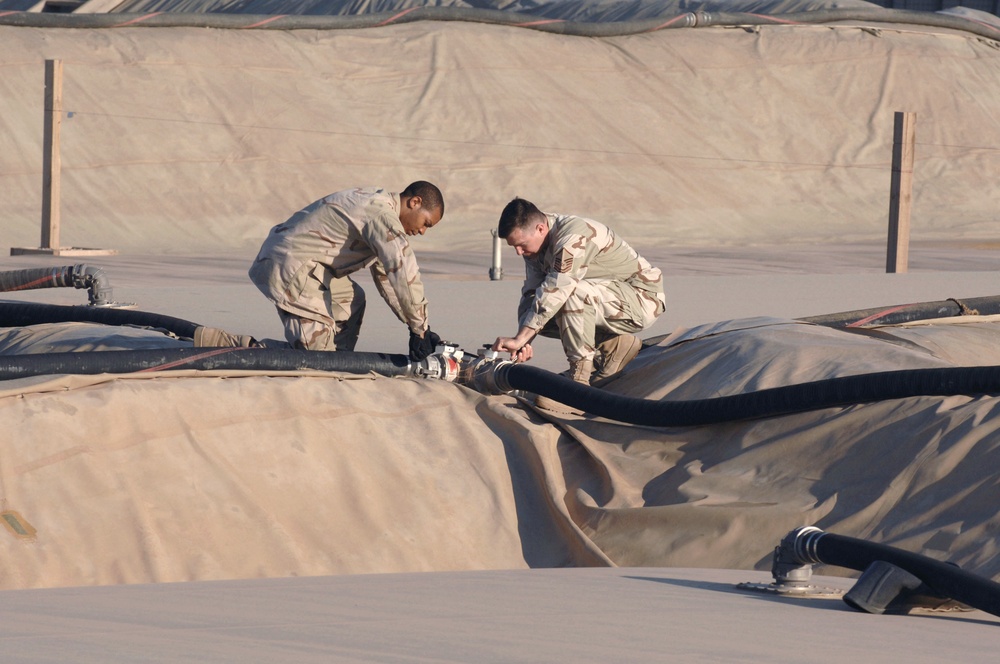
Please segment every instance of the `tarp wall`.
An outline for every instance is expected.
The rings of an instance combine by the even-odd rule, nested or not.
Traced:
[[[270,227],[313,200],[339,189],[369,182],[399,189],[416,178],[430,179],[443,187],[448,205],[445,222],[420,241],[425,250],[451,250],[486,246],[500,209],[515,194],[533,200],[545,210],[582,214],[607,222],[640,246],[824,241],[884,238],[889,202],[893,117],[898,110],[917,113],[912,236],[914,241],[994,237],[1000,198],[993,173],[1000,172],[1000,52],[995,41],[967,33],[910,26],[800,25],[681,29],[609,38],[571,37],[500,25],[424,21],[381,28],[325,31],[231,30],[200,28],[53,29],[0,26],[0,188],[0,213],[10,246],[38,246],[41,207],[43,60],[62,59],[65,69],[62,133],[62,244],[177,252],[259,244]]]

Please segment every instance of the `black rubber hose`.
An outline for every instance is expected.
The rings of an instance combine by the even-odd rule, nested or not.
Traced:
[[[548,397],[591,414],[631,424],[659,427],[697,426],[724,422],[763,418],[869,402],[922,396],[979,395],[1000,393],[1000,366],[930,368],[884,372],[834,378],[761,390],[755,392],[707,399],[680,401],[660,401],[632,398],[608,392],[576,382],[566,377],[523,364],[506,363],[496,369],[495,381],[502,391],[525,390]]]
[[[49,305],[30,303],[0,303],[0,327],[21,327],[46,323],[69,322],[88,322],[112,325],[128,325],[163,329],[181,338],[193,340],[195,329],[200,326],[192,322],[168,316],[135,310],[115,309],[80,306]]]
[[[51,268],[33,268],[0,272],[0,291],[5,292],[62,287],[87,288],[90,304],[96,306],[110,305],[112,289],[102,268],[97,268],[81,264],[77,265]]]
[[[364,374],[373,372],[386,376],[414,376],[415,368],[406,355],[363,352],[329,352],[258,348],[182,348],[115,351],[71,352],[6,356],[0,356],[0,381],[41,375],[76,374],[116,374],[170,370],[226,370],[291,371],[312,370]]]
[[[1000,296],[963,299],[951,299],[943,301],[918,303],[881,307],[802,318],[797,320],[832,327],[856,327],[864,325],[891,325],[920,320],[951,317],[970,314],[991,315],[1000,313]]]
[[[848,21],[913,24],[954,29],[993,39],[1000,37],[1000,30],[989,24],[949,14],[877,7],[833,9],[770,15],[754,13],[689,12],[649,19],[603,22],[571,21],[534,14],[474,8],[426,6],[372,14],[336,15],[258,15],[231,13],[155,12],[143,13],[54,13],[15,11],[7,13],[0,12],[0,25],[49,28],[196,27],[279,30],[312,29],[322,30],[367,28],[419,21],[459,21],[499,24],[573,36],[604,37],[646,33],[669,28],[787,24],[817,24]]]
[[[0,272],[0,291],[7,292],[48,288],[67,287],[74,287],[73,266],[68,267],[46,268],[33,268]]]
[[[587,386],[560,375],[523,364],[504,363],[497,367],[493,378],[500,391],[527,390],[604,418],[646,426],[693,426],[775,416],[868,402],[922,396],[975,395],[1000,393],[1000,367],[957,367],[914,369],[834,378],[718,398],[683,401],[656,401],[626,397]],[[310,369],[364,373],[372,371],[385,375],[411,375],[407,357],[400,355],[337,353],[238,348],[209,351],[196,349],[184,349],[41,354],[0,358],[0,380],[43,374],[72,373],[124,373],[162,368],[213,369],[294,370]],[[0,327],[24,326],[44,322],[80,321],[165,328],[180,337],[193,338],[196,323],[139,311],[27,304],[0,304]]]
[[[1000,584],[963,570],[954,565],[885,545],[825,532],[816,528],[810,527],[795,530],[786,537],[792,538],[790,545],[800,563],[824,563],[864,572],[873,562],[884,561],[905,570],[920,579],[932,590],[943,597],[950,598],[1000,617]]]
[[[720,26],[807,24],[825,24],[846,21],[857,21],[871,23],[918,25],[958,30],[993,39],[1000,37],[1000,29],[987,23],[952,14],[914,10],[887,8],[875,6],[870,8],[856,7],[813,10],[773,15],[759,13],[723,12],[697,12],[697,27]]]
[[[324,30],[373,28],[422,21],[452,21],[482,23],[519,27],[573,36],[599,37],[648,32],[675,27],[694,27],[697,22],[695,15],[689,12],[667,17],[624,22],[578,22],[508,11],[459,7],[425,6],[394,11],[366,14],[334,15],[261,15],[230,13],[197,13],[179,12],[62,14],[29,12],[0,13],[0,24],[30,27],[63,28],[169,27],[206,27],[224,29],[298,30],[305,29]]]

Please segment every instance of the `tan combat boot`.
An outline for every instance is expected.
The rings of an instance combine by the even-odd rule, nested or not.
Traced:
[[[642,341],[635,336],[630,334],[622,334],[611,338],[599,344],[597,349],[603,359],[599,364],[598,371],[594,376],[593,383],[611,377],[619,372],[638,355],[642,347]]]
[[[570,362],[570,369],[561,374],[570,378],[575,381],[590,386],[590,377],[593,372],[593,362],[590,358],[584,360],[576,360]],[[584,411],[565,405],[550,397],[540,395],[536,397],[535,406],[538,408],[553,412],[582,415]]]

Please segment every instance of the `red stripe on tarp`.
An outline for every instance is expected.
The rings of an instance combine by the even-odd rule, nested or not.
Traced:
[[[995,32],[1000,32],[997,27],[988,23],[966,17],[961,17],[979,25],[987,28]]]
[[[663,23],[643,32],[651,32],[659,30],[669,26],[681,20],[686,18],[689,14],[682,14],[664,23]]]
[[[127,26],[132,24],[137,23],[164,13],[165,12],[155,12],[142,16],[138,17],[129,21],[122,23],[113,25],[112,27],[120,27]]]
[[[780,19],[776,18],[772,16],[749,13],[749,15],[765,20],[775,23],[791,24],[799,24],[800,22],[796,21]]]
[[[513,24],[516,27],[528,27],[532,26],[548,24],[553,23],[560,23],[565,21],[561,19],[551,19],[547,20],[542,20],[530,22]]]
[[[242,29],[250,29],[262,26],[271,22],[287,16],[288,15],[277,15],[250,25],[246,26],[242,26],[241,30]]]
[[[388,24],[409,13],[420,8],[418,7],[413,7],[399,13],[380,23],[376,26],[383,26]]]
[[[234,347],[228,348],[217,349],[196,355],[170,363],[144,369],[137,371],[136,373],[152,372],[164,370],[188,364],[194,361],[230,352],[241,350],[241,348]]]
[[[912,305],[906,304],[908,305],[902,305],[885,310],[849,324],[845,327],[856,327],[877,319],[889,314],[899,311]]]

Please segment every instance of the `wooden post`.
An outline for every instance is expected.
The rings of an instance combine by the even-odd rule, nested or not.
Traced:
[[[11,256],[41,254],[59,256],[117,255],[115,250],[60,246],[61,217],[60,212],[61,177],[60,134],[63,111],[62,89],[63,77],[63,64],[61,60],[45,60],[44,120],[41,229],[41,239],[40,246],[35,248],[12,247],[10,251]]]
[[[61,168],[60,151],[60,134],[62,115],[62,93],[63,65],[61,60],[45,60],[44,134],[43,139],[43,181],[41,249],[58,249],[60,245],[60,172]]]
[[[908,271],[908,256],[912,194],[913,168],[915,148],[915,128],[916,114],[911,112],[896,112],[894,119],[894,131],[892,161],[889,220],[886,268],[886,273],[904,273]]]

